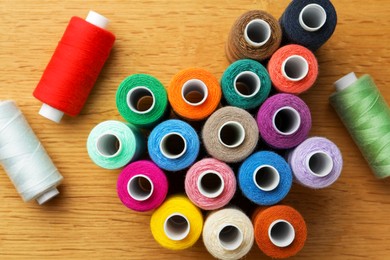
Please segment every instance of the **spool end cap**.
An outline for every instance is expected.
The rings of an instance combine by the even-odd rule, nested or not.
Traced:
[[[51,189],[42,194],[38,197],[37,196],[36,200],[40,206],[41,205],[45,203],[59,194],[59,192],[57,188],[55,187]]]
[[[61,120],[64,114],[65,113],[61,111],[46,104],[42,104],[41,108],[39,112],[40,115],[54,122],[59,123]]]

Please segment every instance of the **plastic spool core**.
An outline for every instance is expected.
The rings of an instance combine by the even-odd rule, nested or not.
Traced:
[[[96,147],[99,154],[105,157],[113,157],[117,155],[121,149],[121,144],[120,140],[115,134],[107,133],[99,136],[96,143]]]
[[[256,74],[251,71],[243,71],[236,76],[234,80],[234,88],[237,94],[243,97],[248,98],[255,96],[259,91],[261,86],[261,82],[257,74]]]
[[[183,84],[182,91],[182,99],[188,104],[192,106],[198,106],[204,103],[206,100],[208,96],[208,89],[205,83],[202,81],[198,79],[192,79],[187,81]]]
[[[354,72],[352,72],[337,80],[334,84],[335,89],[336,87],[336,91],[342,91],[342,90],[347,88],[352,85],[356,80],[357,82],[357,78]]]
[[[308,63],[306,59],[299,55],[292,55],[283,61],[281,69],[283,76],[287,79],[294,82],[299,81],[306,77],[309,71],[309,67]]]
[[[280,176],[279,173],[273,166],[269,165],[262,165],[258,167],[257,167],[253,175],[253,181],[257,187],[261,190],[266,191],[271,191],[277,188],[279,184],[280,180]]]
[[[45,203],[53,198],[59,194],[59,192],[57,188],[55,187],[52,188],[46,191],[42,194],[37,197],[36,200],[37,201],[39,205],[41,205]]]
[[[204,196],[208,198],[215,198],[219,196],[223,192],[224,188],[224,181],[220,173],[210,170],[204,171],[206,172],[201,173],[197,181],[197,187],[200,193]]]
[[[174,133],[169,133],[165,135],[162,139],[160,143],[160,150],[163,155],[167,158],[172,159],[176,159],[182,156],[186,151],[187,147],[187,143],[184,137],[179,133],[173,132]]]
[[[279,134],[286,135],[290,135],[295,133],[299,128],[301,124],[301,118],[299,114],[294,108],[286,106],[279,109],[274,113],[273,118],[273,127]]]
[[[235,250],[240,247],[243,241],[243,234],[242,232],[237,226],[233,225],[226,225],[222,227],[223,228],[219,231],[218,238],[219,242],[221,246],[225,249],[230,251]]]
[[[268,230],[268,235],[271,241],[275,246],[280,247],[286,247],[288,246],[294,241],[295,237],[295,230],[293,226],[288,221],[280,219],[278,219],[271,223]]]
[[[219,142],[226,147],[230,148],[234,148],[237,147],[242,144],[245,138],[245,130],[243,126],[238,122],[234,121],[229,121],[225,123],[219,128],[218,135]]]
[[[143,86],[139,86],[130,90],[127,95],[127,104],[130,109],[134,112],[138,114],[145,114],[149,112],[154,108],[155,104],[155,98],[153,93],[147,88]]]
[[[319,151],[311,154],[307,157],[306,163],[306,167],[309,169],[311,174],[318,177],[324,177],[330,174],[333,168],[333,161],[330,155],[324,152]]]
[[[326,12],[323,7],[317,4],[309,4],[304,7],[301,11],[299,17],[299,22],[302,28],[307,31],[311,32],[316,31],[322,28],[325,23],[327,19],[327,16]]]
[[[133,176],[128,182],[128,183],[127,187],[129,195],[134,199],[138,201],[144,201],[150,198],[150,197],[153,193],[154,187],[153,183],[150,178],[142,174],[140,174]]]
[[[188,235],[190,231],[190,223],[188,219],[183,215],[179,213],[174,213],[167,217],[167,218],[164,223],[164,232],[168,238],[175,241],[179,241],[185,239]]]
[[[265,21],[261,19],[254,19],[247,24],[244,31],[244,37],[247,43],[254,47],[260,47],[267,43],[271,36],[271,28],[269,24]]]
[[[109,21],[107,18],[100,14],[91,10],[88,14],[86,20],[88,22],[103,29],[105,29],[108,25]]]

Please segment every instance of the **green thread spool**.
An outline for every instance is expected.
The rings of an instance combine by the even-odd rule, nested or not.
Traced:
[[[135,74],[128,77],[124,80],[120,84],[116,94],[116,104],[119,112],[125,120],[139,127],[145,128],[152,127],[159,122],[164,115],[167,108],[168,102],[167,94],[165,89],[161,82],[151,75],[143,74]]]
[[[87,142],[87,147],[88,153],[92,161],[99,166],[106,169],[118,169],[135,160],[141,156],[145,149],[145,139],[137,128],[130,124],[113,120],[109,120],[100,123],[93,128],[89,135]]]
[[[226,100],[230,105],[246,109],[252,109],[261,105],[269,95],[271,88],[271,81],[268,73],[265,67],[258,62],[248,59],[242,59],[244,60],[239,60],[231,64],[224,72],[221,81],[221,85],[224,96]]]
[[[337,92],[331,95],[330,102],[333,106],[369,164],[374,173],[377,178],[385,178],[390,176],[390,111],[387,104],[381,95],[373,80],[369,75],[365,75],[358,79],[354,73],[351,73],[334,83]]]

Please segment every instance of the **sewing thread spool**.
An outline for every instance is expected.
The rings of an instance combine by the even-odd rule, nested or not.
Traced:
[[[364,75],[358,79],[354,73],[350,73],[334,83],[336,89],[336,93],[332,94],[330,98],[330,102],[346,127],[377,178],[385,178],[390,176],[390,111],[387,104],[373,80],[369,75]]]
[[[264,209],[259,209],[254,215],[253,221],[255,240],[261,251],[268,256],[274,258],[287,258],[296,255],[304,246],[307,236],[307,231],[306,224],[301,214],[292,207],[281,205],[277,205]]]
[[[298,1],[292,1],[281,16],[280,22],[283,33],[283,41],[287,43],[293,43],[305,46],[306,47],[313,51],[318,49],[331,37],[335,30],[337,23],[337,14],[335,9],[330,0],[302,0]]]
[[[265,101],[269,94],[271,89],[271,81],[268,73],[264,66],[257,62],[249,59],[245,59],[243,60],[239,60],[231,64],[225,71],[222,76],[221,83],[223,94],[228,104],[245,109],[252,109],[257,107]]]
[[[278,149],[288,149],[297,146],[307,138],[311,127],[311,115],[310,110],[303,100],[298,97],[291,94],[285,94],[277,94],[267,99],[261,106],[257,115],[257,122],[260,134],[263,140],[269,145]]]
[[[288,161],[291,167],[294,176],[294,180],[300,184],[310,188],[317,189],[328,187],[334,183],[340,176],[342,169],[343,162],[341,153],[337,146],[334,143],[327,139],[322,137],[310,137],[288,153]]]
[[[117,169],[126,165],[130,162],[138,159],[143,153],[145,149],[145,139],[137,128],[131,124],[113,120],[109,120],[100,123],[93,128],[88,137],[87,144],[87,148],[89,156],[94,163],[99,166],[106,169]]]
[[[168,192],[168,181],[164,173],[157,165],[150,161],[144,160],[131,163],[123,169],[118,178],[117,185],[117,190],[118,196],[123,204],[130,209],[141,212],[152,210],[156,208],[162,204]]]
[[[230,163],[239,162],[245,159],[249,155],[251,154],[256,147],[258,140],[258,130],[256,122],[252,116],[246,111],[239,108],[227,106],[219,109],[210,116],[204,125],[202,132],[202,137],[205,148],[211,156],[219,160]]]
[[[206,248],[212,256],[218,259],[230,260],[243,258],[250,250],[254,241],[254,232],[252,224],[249,218],[240,210],[232,208],[226,208],[211,213],[205,220],[203,231],[203,241]]]
[[[190,68],[181,71],[174,76],[171,81],[168,90],[168,98],[172,108],[176,114],[188,120],[198,121],[206,118],[215,111],[219,104],[222,95],[219,83],[216,77],[206,70],[198,68]]]
[[[241,15],[234,23],[229,34],[225,50],[226,50],[226,55],[229,61],[233,62],[240,59],[252,59],[260,61],[268,59],[280,46],[282,38],[282,33],[281,28],[277,20],[269,13],[259,10],[252,10]]]
[[[0,101],[0,162],[8,176],[14,185],[19,194],[25,202],[35,199],[40,205],[59,194],[57,187],[63,178],[53,163],[21,112],[13,101]]]
[[[193,164],[197,157],[199,152],[200,146],[199,138],[195,130],[187,123],[183,121],[174,119],[170,119],[161,123],[154,128],[151,133],[148,140],[148,149],[151,159],[161,168],[170,171],[178,171],[186,168]]]
[[[150,223],[151,232],[156,242],[157,242],[163,247],[172,250],[182,250],[193,246],[197,241],[202,233],[203,223],[203,217],[201,212],[187,197],[180,195],[176,195],[167,199],[152,215]]]
[[[122,81],[118,88],[116,95],[116,103],[119,113],[129,122],[140,127],[152,127],[161,120],[165,113],[167,108],[168,102],[167,94],[165,89],[161,82],[153,76],[144,74],[134,74]]]
[[[55,122],[60,123],[64,113],[73,116],[78,115],[83,107],[94,85],[103,66],[109,55],[115,40],[115,36],[104,28],[107,27],[109,20],[96,12],[90,11],[86,20],[78,17],[72,17],[64,33],[33,94],[39,100],[43,103],[39,113],[43,116]]]
[[[292,175],[291,170],[287,162],[280,156],[274,152],[266,151],[260,151],[262,152],[257,152],[248,157],[242,164],[239,169],[238,176],[238,181],[240,189],[247,198],[258,205],[272,205],[277,203],[283,199],[289,192],[292,184]]]
[[[236,190],[236,179],[233,170],[226,164],[216,159],[210,158],[206,158],[195,163],[187,172],[185,180],[185,191],[190,200],[196,205],[202,209],[207,210],[214,210],[225,206],[232,198]]]
[[[300,45],[290,44],[278,49],[272,56],[267,66],[273,86],[280,92],[295,94],[300,94],[306,91],[314,85],[318,75],[318,65],[317,60],[313,53],[308,49]]]

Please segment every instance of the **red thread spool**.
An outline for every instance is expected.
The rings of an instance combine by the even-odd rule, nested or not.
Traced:
[[[109,21],[103,16],[91,10],[85,20],[78,17],[72,17],[64,33],[33,94],[36,98],[40,100],[43,104],[39,113],[43,116],[58,123],[61,119],[64,113],[74,117],[79,114],[85,103],[90,92],[93,87],[102,68],[109,55],[115,40],[115,36],[110,32],[105,29]]]
[[[302,46],[294,44],[290,44],[283,47],[276,51],[272,56],[268,64],[268,69],[271,80],[276,89],[281,92],[293,94],[299,94],[307,90],[312,87],[316,80],[318,75],[318,64],[315,55],[308,49]]]

